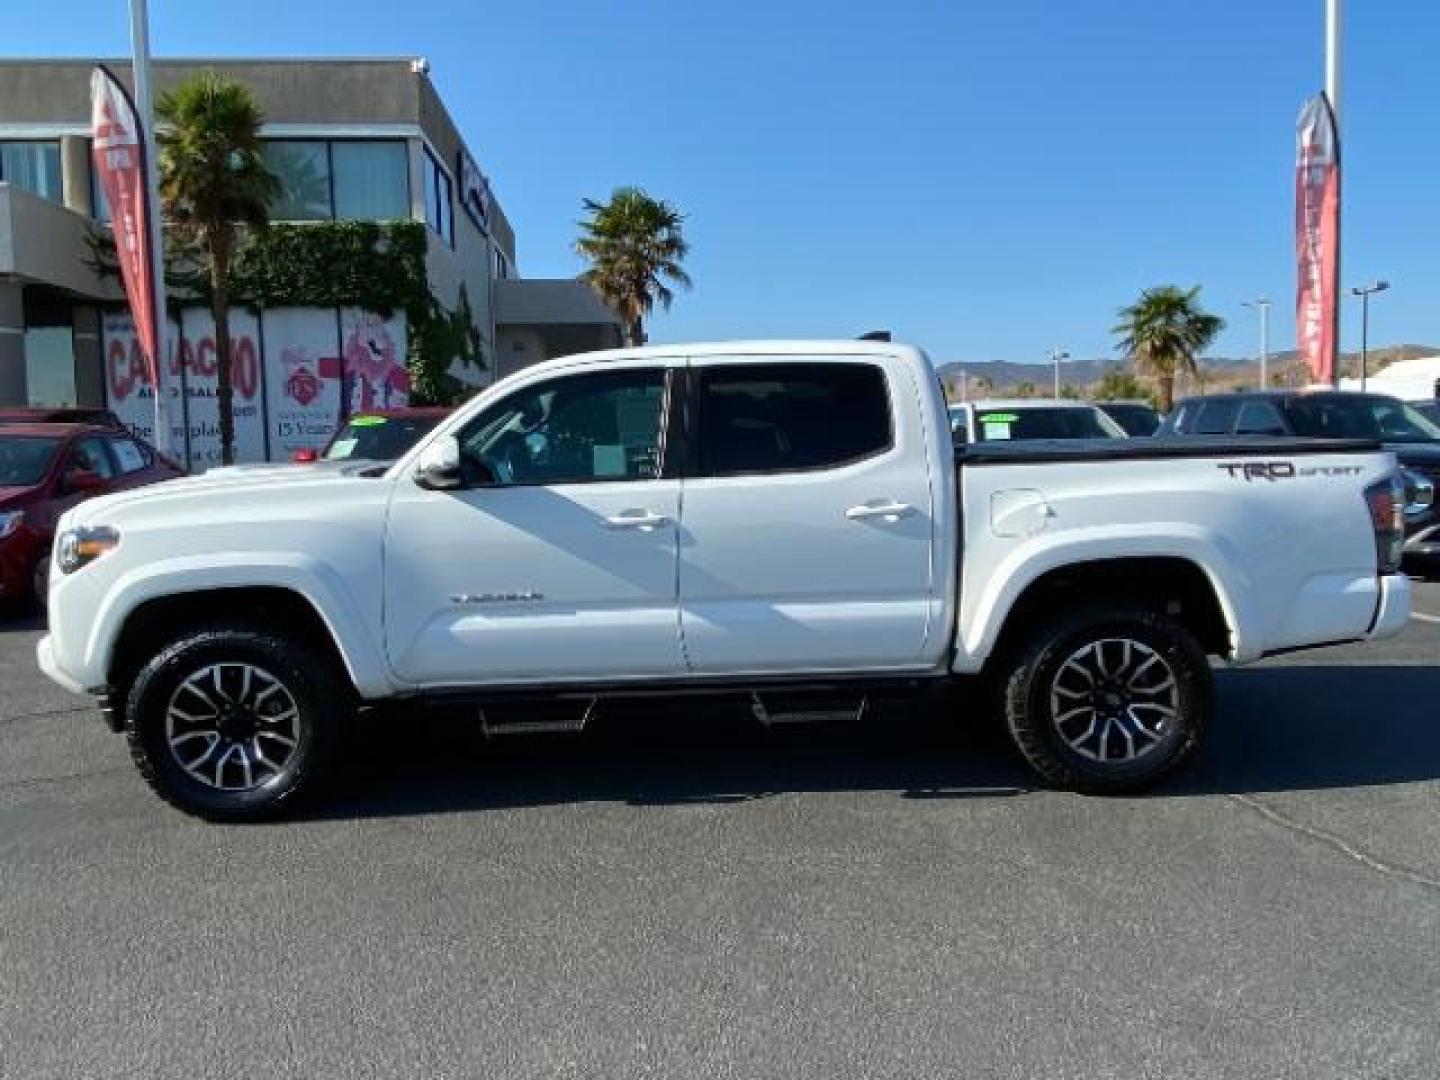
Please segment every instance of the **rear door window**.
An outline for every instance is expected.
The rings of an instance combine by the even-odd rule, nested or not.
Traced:
[[[699,475],[720,476],[808,471],[839,467],[887,452],[893,444],[890,403],[883,370],[868,363],[729,364],[700,369],[698,383]]]

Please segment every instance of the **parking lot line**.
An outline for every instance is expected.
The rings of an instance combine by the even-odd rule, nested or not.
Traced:
[[[1417,620],[1430,623],[1440,624],[1440,616],[1432,615],[1419,612],[1412,612],[1411,617]]]

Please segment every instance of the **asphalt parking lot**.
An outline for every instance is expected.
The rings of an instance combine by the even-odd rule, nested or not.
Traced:
[[[33,667],[34,623],[0,625],[0,1076],[751,1077],[1434,1077],[1440,1048],[1440,583],[1420,586],[1417,618],[1402,637],[1382,645],[1307,653],[1220,675],[1221,721],[1197,769],[1148,798],[1102,799],[1031,790],[1029,776],[985,726],[956,727],[893,710],[868,728],[757,732],[714,716],[615,717],[578,738],[538,737],[487,743],[463,725],[421,719],[364,730],[322,812],[285,824],[226,828],[192,822],[154,800],[92,708],[48,685]]]

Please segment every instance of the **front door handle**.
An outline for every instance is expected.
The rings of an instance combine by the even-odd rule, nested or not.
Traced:
[[[883,518],[888,521],[895,521],[913,512],[913,507],[908,504],[892,500],[872,502],[850,507],[845,512],[846,518],[853,521],[865,520],[875,518]]]
[[[667,524],[669,520],[667,516],[648,510],[627,510],[618,515],[606,517],[605,522],[608,527],[619,529],[633,529],[650,530]]]

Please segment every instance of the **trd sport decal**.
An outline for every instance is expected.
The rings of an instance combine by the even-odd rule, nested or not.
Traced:
[[[1298,468],[1290,461],[1219,463],[1216,467],[1225,471],[1233,478],[1253,482],[1259,480],[1271,482],[1299,477],[1338,477],[1359,475],[1362,471],[1362,466],[1306,466]]]

